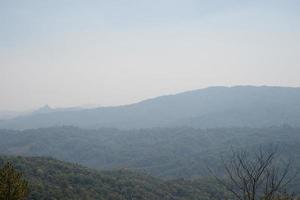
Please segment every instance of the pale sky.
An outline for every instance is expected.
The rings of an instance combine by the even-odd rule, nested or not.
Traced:
[[[228,86],[239,85],[259,85],[300,86],[300,1],[296,0],[155,0],[21,0],[0,0],[0,110],[21,110],[32,109],[47,104],[53,107],[65,107],[85,105],[118,105],[136,102],[147,98],[218,85]]]

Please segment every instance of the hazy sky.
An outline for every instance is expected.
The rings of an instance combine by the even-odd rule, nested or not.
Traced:
[[[47,104],[54,107],[63,107],[94,104],[105,105],[125,104],[160,95],[174,93],[216,85],[267,85],[300,86],[300,0],[294,0],[151,0],[77,0],[0,0],[0,110],[19,110],[30,109]]]

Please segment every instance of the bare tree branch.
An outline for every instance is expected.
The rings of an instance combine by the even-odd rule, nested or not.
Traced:
[[[222,163],[224,170],[224,179],[217,176],[209,169],[219,183],[225,187],[228,191],[232,193],[235,198],[239,200],[272,200],[281,195],[282,191],[287,193],[285,189],[297,175],[298,173],[292,176],[290,175],[291,169],[291,162],[286,163],[282,162],[276,162],[279,156],[276,148],[272,148],[267,151],[260,147],[258,151],[250,152],[245,150],[233,151],[231,157],[226,160],[222,156]],[[291,195],[287,196],[290,198]]]

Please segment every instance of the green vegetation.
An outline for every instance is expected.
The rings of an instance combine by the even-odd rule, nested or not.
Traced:
[[[2,156],[0,159],[0,166],[9,161],[13,163],[17,170],[21,171],[29,182],[30,194],[29,200],[49,200],[47,199],[72,200],[82,199],[89,200],[130,200],[134,199],[145,200],[168,199],[177,200],[218,199],[218,197],[226,195],[217,187],[222,188],[215,182],[209,179],[191,181],[182,179],[165,181],[143,174],[130,172],[126,170],[108,171],[100,172],[83,167],[79,165],[64,162],[49,158],[37,157],[12,157]]]
[[[219,176],[224,174],[223,167],[219,159],[222,154],[225,160],[229,158],[230,149],[246,148],[250,150],[274,144],[279,149],[278,159],[294,157],[294,166],[299,169],[300,163],[298,157],[300,153],[300,129],[285,125],[280,127],[258,128],[221,128],[217,129],[169,128],[158,128],[139,130],[123,131],[115,129],[108,129],[88,130],[72,127],[57,127],[19,131],[5,130],[0,130],[0,153],[4,155],[41,156],[44,157],[0,157],[0,167],[4,165],[8,160],[13,163],[17,170],[22,172],[29,183],[30,199],[63,199],[115,199],[183,199],[222,199],[225,195],[223,187],[213,179],[209,178],[207,167],[212,168]],[[288,189],[299,193],[300,180],[296,180]],[[81,164],[72,164],[45,157],[44,156]],[[89,169],[81,165],[103,170],[111,171],[98,171]]]
[[[27,199],[28,193],[28,185],[26,181],[22,178],[22,174],[21,173],[16,171],[13,166],[10,162],[8,162],[4,164],[4,165],[0,170],[0,200],[23,200]]]
[[[219,159],[221,154],[225,154],[231,148],[237,148],[242,147],[255,148],[272,144],[277,145],[283,157],[295,157],[300,156],[300,129],[287,126],[281,127],[259,128],[244,128],[210,129],[206,130],[189,128],[177,128],[169,129],[161,128],[140,130],[124,131],[112,129],[87,130],[71,127],[61,127],[20,131],[0,130],[0,153],[14,155],[39,156],[48,156],[67,161],[102,170],[119,169],[129,169],[148,173],[155,176],[172,179],[177,178],[193,178],[207,176],[206,166],[212,166],[218,169]],[[295,159],[295,166],[300,166],[299,159]]]

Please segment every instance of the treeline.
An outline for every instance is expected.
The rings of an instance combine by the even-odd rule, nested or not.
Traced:
[[[255,149],[260,146],[266,146],[270,144],[274,144],[280,147],[281,157],[292,156],[296,158],[300,155],[300,129],[287,126],[280,127],[260,128],[229,128],[209,129],[205,130],[201,129],[185,128],[158,128],[126,131],[122,131],[115,129],[108,129],[88,130],[72,127],[57,127],[41,129],[36,129],[20,131],[0,130],[0,153],[14,155],[39,156],[50,156],[62,160],[81,164],[92,168],[108,170],[111,169],[129,169],[148,173],[152,175],[164,178],[195,178],[205,176],[207,165],[216,168],[220,168],[219,163],[220,154],[225,154],[232,148],[246,147]],[[298,159],[295,159],[295,165],[300,166]]]
[[[285,163],[278,155],[278,149],[271,146],[271,148],[262,147],[258,150],[253,151],[239,149],[231,152],[231,155],[222,161],[223,174],[219,175],[209,168],[208,178],[204,179],[190,180],[179,179],[175,180],[164,180],[144,174],[124,170],[104,171],[101,172],[83,167],[79,165],[64,162],[49,158],[37,157],[10,157],[4,156],[0,157],[0,200],[23,200],[27,199],[34,200],[60,199],[65,200],[69,199],[104,200],[131,200],[135,199],[148,200],[194,200],[198,199],[217,200],[223,199],[246,200],[294,200],[299,199],[290,186],[293,181],[297,178],[299,170],[293,167],[290,161]]]
[[[28,181],[28,196],[30,200],[52,200],[56,199],[63,200],[77,200],[81,199],[90,200],[131,200],[135,199],[144,200],[154,200],[158,199],[165,200],[181,200],[212,199],[217,199],[221,196],[227,196],[220,185],[213,180],[209,179],[197,180],[193,181],[184,179],[164,181],[160,179],[144,174],[132,172],[126,170],[106,171],[101,172],[83,167],[79,165],[64,162],[49,158],[37,157],[13,157],[0,156],[0,169],[9,161],[14,167],[17,173],[22,172],[24,180]],[[14,199],[19,200],[24,199],[20,197]],[[1,196],[1,183],[0,185],[0,198]]]

